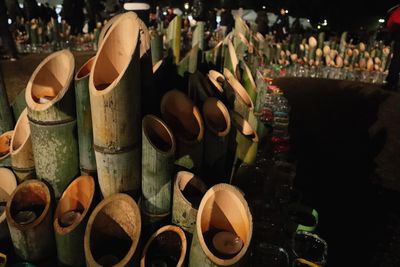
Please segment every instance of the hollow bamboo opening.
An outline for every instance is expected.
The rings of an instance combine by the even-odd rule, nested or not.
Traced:
[[[144,117],[143,121],[143,125],[144,133],[148,140],[155,149],[164,153],[174,153],[175,149],[175,142],[174,137],[171,131],[168,127],[163,121],[156,117],[151,115],[149,115]]]
[[[176,181],[179,191],[181,194],[183,199],[190,205],[195,209],[198,209],[202,198],[207,190],[207,187],[200,178],[196,176],[192,173],[184,171],[180,171],[177,175],[177,181]]]
[[[253,103],[250,97],[245,89],[240,83],[226,67],[224,70],[224,74],[229,85],[229,88],[233,90],[234,91],[236,96],[240,98],[242,101],[248,108],[253,109]]]
[[[12,138],[12,136],[14,131],[8,131],[0,135],[0,160],[1,160],[7,157],[10,153],[11,147],[10,149]]]
[[[30,136],[30,129],[28,117],[27,112],[27,108],[25,108],[21,114],[16,124],[12,140],[11,139],[11,143],[10,150],[12,155],[16,154],[20,150],[21,150],[25,143],[29,140]]]
[[[259,140],[258,136],[256,132],[252,127],[247,120],[246,120],[239,114],[235,112],[231,112],[232,123],[240,133],[250,139],[254,142],[258,142]]]
[[[208,128],[212,131],[219,136],[225,136],[229,133],[231,126],[231,121],[228,109],[226,107],[222,102],[215,98],[208,98],[203,106],[203,114],[205,122]]]
[[[54,221],[54,228],[57,234],[66,234],[70,232],[78,226],[86,216],[90,208],[93,201],[95,190],[95,186],[93,177],[89,176],[80,176],[74,180],[67,188],[62,195],[59,201],[55,212]],[[69,225],[65,225],[63,218],[70,212],[74,212],[79,215],[76,220],[72,221],[73,223]]]
[[[222,86],[225,80],[225,77],[220,73],[214,70],[210,70],[208,74],[208,77],[211,82],[218,91],[218,92],[222,94],[223,92],[224,91]]]
[[[79,70],[75,77],[75,80],[80,80],[84,78],[85,78],[90,75],[91,70],[94,64],[95,57],[92,57],[85,63],[84,64]]]

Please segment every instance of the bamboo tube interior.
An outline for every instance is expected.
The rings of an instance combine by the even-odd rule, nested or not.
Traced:
[[[100,47],[93,67],[91,80],[92,79],[95,91],[101,91],[107,89],[111,84],[120,80],[128,67],[135,51],[138,43],[139,27],[137,21],[137,16],[133,13],[126,13],[121,15],[113,22],[103,40]]]
[[[167,123],[172,129],[177,138],[187,142],[194,142],[203,140],[204,131],[204,127],[201,115],[198,109],[188,97],[183,93],[177,90],[172,90],[165,94],[161,102],[161,112],[164,118]]]
[[[229,133],[231,126],[231,121],[228,109],[226,107],[221,101],[215,98],[208,98],[203,106],[203,114],[205,122],[208,128],[212,131],[219,136],[225,136]]]
[[[246,120],[239,114],[235,112],[232,112],[231,114],[232,122],[233,124],[240,133],[250,139],[254,142],[258,142],[259,140],[258,136],[254,129],[252,127],[247,120]]]
[[[146,116],[143,120],[143,125],[144,133],[153,147],[159,151],[166,153],[174,153],[175,149],[175,142],[174,137],[172,133],[166,124],[158,118],[150,115],[151,116]]]
[[[28,140],[30,137],[30,129],[29,122],[27,114],[27,108],[25,108],[23,112],[21,114],[16,124],[12,140],[11,141],[11,147],[10,145],[11,154],[14,154],[18,152]]]
[[[9,155],[10,151],[11,142],[13,133],[13,131],[8,131],[0,135],[0,160],[5,158],[5,157]]]
[[[90,73],[94,63],[95,57],[92,57],[85,63],[84,64],[79,70],[75,77],[76,80],[80,80],[90,75]]]
[[[229,70],[225,68],[224,70],[224,74],[228,82],[230,88],[234,91],[236,96],[241,98],[241,99],[246,106],[250,108],[253,108],[253,104],[251,99],[244,87],[240,84],[240,83],[233,75]]]
[[[196,176],[192,173],[184,171],[182,171],[177,174],[177,183],[179,190],[184,198],[194,209],[198,209],[199,206],[202,198],[207,190],[207,187],[200,178]]]
[[[6,168],[0,168],[0,188],[2,189],[10,195],[11,195],[17,186],[17,181],[14,173],[10,170]]]
[[[67,188],[62,195],[59,201],[55,212],[54,223],[54,228],[57,233],[61,234],[65,234],[70,232],[77,227],[85,217],[89,210],[93,200],[95,191],[95,186],[93,177],[89,176],[80,176],[73,181]]]
[[[211,82],[218,91],[219,92],[222,94],[223,92],[223,88],[222,86],[225,80],[225,77],[220,73],[214,70],[210,70],[208,74],[208,77]]]

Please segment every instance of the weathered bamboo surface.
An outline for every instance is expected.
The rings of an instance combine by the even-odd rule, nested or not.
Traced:
[[[17,186],[17,181],[15,176],[13,172],[6,168],[0,168],[0,202],[6,202],[10,199],[11,195]],[[6,211],[5,206],[0,206],[0,242],[6,238],[9,237],[9,230],[6,219]]]
[[[0,135],[0,167],[11,167],[11,160],[10,153],[11,147],[10,149],[13,132],[15,131],[7,131]]]

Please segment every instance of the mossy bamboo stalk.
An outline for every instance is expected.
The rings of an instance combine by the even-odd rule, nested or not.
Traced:
[[[241,192],[233,186],[228,184],[218,184],[209,189],[204,196],[200,204],[196,220],[196,225],[191,246],[189,258],[189,267],[200,266],[248,266],[247,257],[253,232],[253,224],[252,217],[248,205]],[[241,241],[242,246],[233,253],[224,259],[215,252],[220,252],[224,247],[219,247],[212,245],[217,243],[217,234],[214,236],[211,244],[206,240],[205,235],[210,231],[217,230],[222,231],[236,237],[236,239]]]
[[[53,53],[42,61],[31,76],[26,89],[25,96],[27,104],[28,116],[30,122],[32,146],[33,150],[37,178],[46,180],[50,183],[54,191],[55,197],[58,199],[67,186],[79,173],[78,144],[76,129],[76,120],[75,97],[73,86],[73,80],[75,63],[74,58],[71,52],[66,50]]]
[[[138,43],[140,27],[139,19],[135,13],[129,12],[118,17],[110,28],[97,53],[89,80],[90,101],[92,112],[92,118],[94,147],[100,188],[104,197],[120,192],[125,192],[137,197],[140,190],[141,172],[140,167],[140,138],[141,104],[140,65],[140,48]]]
[[[181,35],[182,20],[181,16],[176,16],[169,24],[167,30],[167,40],[168,46],[172,53],[174,60],[175,64],[179,65],[178,64],[180,61],[180,55]]]
[[[75,76],[75,91],[76,107],[77,121],[79,144],[79,156],[81,175],[95,175],[97,171],[96,166],[96,161],[94,153],[93,142],[93,138],[92,119],[90,102],[89,85],[89,75],[94,63],[95,58],[93,56],[82,66]]]
[[[198,45],[200,50],[203,51],[204,51],[205,45],[204,39],[205,33],[204,34],[205,22],[203,21],[197,21],[195,27],[193,31],[192,43],[192,47],[194,47],[197,43]]]
[[[79,176],[69,185],[63,193],[59,201],[55,211],[53,224],[57,248],[58,262],[66,266],[85,266],[84,241],[84,235],[88,218],[90,214],[90,210],[94,202],[95,190],[95,183],[93,177],[89,176]],[[66,217],[69,211],[80,215],[72,220]]]
[[[99,203],[90,215],[85,232],[84,241],[84,247],[86,262],[86,266],[90,267],[111,266],[117,267],[130,266],[135,266],[134,263],[139,261],[139,254],[136,259],[137,247],[139,242],[141,230],[141,219],[139,207],[134,200],[128,195],[119,193],[108,197]]]
[[[49,189],[43,182],[36,180],[28,180],[19,185],[14,191],[7,203],[6,210],[7,222],[9,226],[12,241],[17,255],[22,259],[28,261],[39,261],[50,257],[55,248],[54,235],[52,225],[52,211],[51,194]],[[28,218],[27,214],[31,215]]]
[[[6,89],[5,84],[1,70],[0,71],[0,135],[6,132],[7,131],[12,130],[14,126],[14,119],[12,114],[11,111],[9,103]]]
[[[11,196],[11,195],[17,186],[17,181],[15,176],[13,172],[6,168],[0,168],[0,202],[5,202],[7,203]],[[8,237],[10,236],[9,229],[7,224],[6,215],[6,211],[4,208],[0,213],[0,241],[2,241]]]
[[[187,232],[192,234],[194,230],[196,223],[197,210],[200,203],[202,197],[205,193],[207,191],[207,187],[201,179],[192,173],[184,171],[179,171],[176,175],[173,192],[172,222],[174,224],[179,226]]]
[[[13,134],[14,131],[8,131],[0,135],[0,167],[11,167],[11,159],[10,154],[11,146],[11,142]]]

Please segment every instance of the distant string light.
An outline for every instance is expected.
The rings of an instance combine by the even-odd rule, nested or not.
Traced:
[[[288,14],[290,12],[287,10],[285,10],[285,13]]]
[[[188,10],[190,6],[189,7],[189,3],[185,3],[184,6],[185,10]]]
[[[325,18],[322,24],[322,26],[327,26],[328,24],[326,19]]]
[[[266,8],[265,4],[264,6],[263,4],[262,9],[265,10]]]
[[[385,19],[381,18],[377,21],[380,23],[384,23],[385,21]]]

